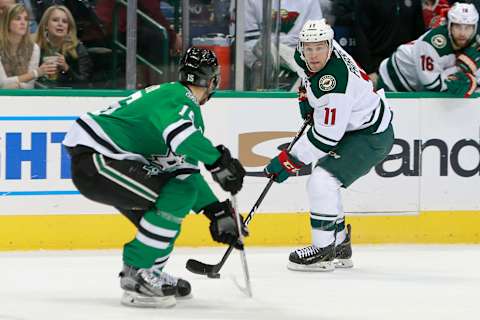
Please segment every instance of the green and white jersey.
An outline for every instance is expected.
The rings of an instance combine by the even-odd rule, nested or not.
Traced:
[[[198,161],[211,165],[219,158],[220,153],[204,135],[204,124],[198,102],[188,88],[176,82],[153,86],[136,92],[130,96],[99,111],[85,114],[78,119],[65,137],[63,144],[67,146],[85,145],[108,157],[119,160],[126,159],[140,161],[144,163],[153,162],[164,171],[169,172],[175,171],[184,172],[198,172]]]
[[[419,91],[446,91],[447,87],[445,81],[449,75],[457,72],[455,51],[449,35],[447,26],[440,26],[440,27],[430,30],[416,40],[398,47],[391,57],[383,60],[379,68],[379,73],[383,81],[389,90],[398,92]]]
[[[308,164],[324,156],[335,148],[346,132],[360,131],[373,134],[385,131],[391,122],[392,114],[382,92],[375,92],[372,83],[364,71],[360,68],[349,54],[343,50],[337,42],[333,40],[333,51],[329,60],[323,69],[316,73],[310,74],[298,51],[295,55],[295,59],[299,67],[298,72],[306,89],[308,102],[313,109],[314,124],[308,131],[306,135],[302,136],[292,149],[292,153],[303,162]]]

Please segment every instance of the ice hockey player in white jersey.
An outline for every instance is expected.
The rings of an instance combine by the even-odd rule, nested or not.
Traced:
[[[296,173],[304,165],[315,164],[307,184],[307,189],[310,205],[310,221],[312,233],[312,245],[292,252],[289,257],[288,269],[303,271],[332,271],[336,267],[352,267],[351,255],[350,232],[349,227],[345,228],[344,214],[340,192],[340,188],[346,188],[380,162],[388,155],[393,145],[394,135],[391,123],[392,114],[383,95],[375,92],[372,83],[364,72],[333,38],[334,33],[331,27],[323,20],[307,21],[300,32],[298,48],[295,55],[295,59],[300,67],[299,72],[303,82],[304,92],[300,97],[300,111],[304,119],[311,118],[313,122],[307,133],[300,138],[290,152],[283,151],[269,163],[265,170],[267,175],[280,183]]]
[[[376,88],[384,88],[388,91],[406,92],[411,91],[421,91],[448,92],[456,96],[467,97],[473,93],[477,86],[477,80],[480,75],[477,71],[480,61],[480,52],[475,41],[475,37],[479,15],[474,5],[465,3],[455,3],[448,13],[448,24],[438,27],[427,32],[418,39],[409,43],[401,45],[390,57],[382,61],[379,70],[380,76]]]

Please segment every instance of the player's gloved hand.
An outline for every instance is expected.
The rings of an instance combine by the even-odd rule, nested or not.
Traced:
[[[264,170],[265,174],[269,177],[273,177],[274,182],[280,183],[286,180],[289,176],[294,175],[302,168],[305,164],[289,153],[284,149],[280,154],[271,160],[271,161]]]
[[[213,239],[218,242],[233,245],[236,249],[241,249],[241,243],[239,240],[239,234],[235,216],[235,211],[228,199],[227,201],[213,203],[204,208],[203,212],[210,220],[210,232]],[[248,236],[248,230],[243,221],[243,217],[240,215],[241,224],[241,229],[243,236]]]
[[[459,68],[464,72],[473,74],[477,71],[480,66],[480,54],[479,47],[475,46],[470,46],[466,48],[457,57],[456,63]]]
[[[310,105],[307,98],[306,88],[302,86],[300,86],[298,90],[298,98],[301,116],[305,121],[308,117],[313,120],[313,112],[314,110]]]
[[[241,189],[243,184],[243,180],[246,173],[243,167],[238,159],[232,158],[228,149],[224,145],[220,145],[216,147],[221,154],[219,158],[216,162],[211,165],[205,165],[206,169],[210,171],[212,175],[214,180],[219,183],[222,189],[233,194],[238,193]]]
[[[447,93],[448,92],[458,97],[469,97],[475,90],[477,86],[477,82],[474,76],[469,73],[460,72],[450,75],[446,81],[447,89]]]

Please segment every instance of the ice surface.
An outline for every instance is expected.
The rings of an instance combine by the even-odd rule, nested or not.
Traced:
[[[377,320],[408,319],[479,319],[478,306],[480,302],[480,245],[424,246],[354,246],[354,269],[336,270],[331,273],[303,273],[286,270],[287,255],[293,248],[246,248],[251,275],[254,298],[249,300],[236,286],[234,281],[243,282],[239,254],[232,255],[225,266],[220,279],[213,279],[189,273],[183,266],[190,257],[209,263],[217,263],[226,248],[180,248],[175,250],[165,271],[189,280],[192,285],[194,298],[177,301],[177,306],[171,309],[135,309],[120,305],[121,292],[117,275],[121,267],[121,251],[62,251],[8,252],[0,253],[0,273],[3,277],[0,286],[0,320],[67,320],[86,319],[90,320],[199,319],[310,319],[326,320],[353,319]]]

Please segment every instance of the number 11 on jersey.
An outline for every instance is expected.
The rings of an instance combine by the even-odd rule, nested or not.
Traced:
[[[324,125],[327,126],[331,126],[335,125],[336,117],[336,108],[325,107],[324,109],[325,113],[324,120]]]

